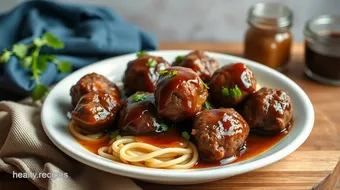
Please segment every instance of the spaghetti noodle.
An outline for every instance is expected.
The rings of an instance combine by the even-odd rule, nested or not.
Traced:
[[[118,136],[109,141],[109,146],[104,146],[98,149],[98,155],[106,158],[111,160],[144,167],[157,168],[180,169],[187,169],[192,167],[198,162],[199,156],[197,149],[195,145],[189,141],[185,141],[181,147],[177,147],[161,148],[147,143],[141,142],[137,142],[133,136]],[[72,135],[78,139],[90,142],[100,142],[105,139],[107,140],[108,136],[103,133],[93,134],[92,135],[86,134],[80,129],[76,125],[72,120],[69,125],[69,129]]]

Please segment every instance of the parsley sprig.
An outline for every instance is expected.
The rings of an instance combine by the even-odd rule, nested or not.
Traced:
[[[57,60],[55,56],[48,54],[40,54],[41,48],[47,46],[53,49],[60,49],[64,48],[64,43],[59,39],[50,33],[44,33],[41,38],[37,38],[33,40],[33,43],[29,44],[14,44],[11,51],[6,49],[3,50],[3,53],[0,58],[0,62],[4,64],[8,62],[12,56],[19,58],[24,69],[30,68],[32,75],[32,79],[36,81],[36,86],[32,92],[31,96],[34,101],[42,99],[48,92],[48,87],[42,84],[39,79],[41,74],[47,69],[49,62],[56,64],[59,72],[63,73],[72,72],[72,66],[69,62]]]

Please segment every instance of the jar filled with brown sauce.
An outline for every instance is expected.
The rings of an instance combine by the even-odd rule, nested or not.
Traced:
[[[304,32],[305,38],[305,73],[311,78],[318,82],[326,84],[335,85],[340,85],[340,15],[324,15],[316,17],[310,20],[306,23]]]
[[[245,42],[244,57],[251,60],[255,61],[276,69],[282,69],[286,65],[290,58],[290,53],[292,41],[292,35],[290,29],[292,25],[292,21],[293,15],[291,10],[287,7],[281,4],[277,3],[258,3],[250,8],[248,15],[248,21],[249,27],[245,35]]]

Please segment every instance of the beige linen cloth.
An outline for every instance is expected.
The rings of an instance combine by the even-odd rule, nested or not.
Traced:
[[[24,175],[30,173],[36,174],[43,173],[53,173],[63,175],[53,179],[42,176],[39,178],[30,178],[28,179],[40,189],[63,190],[72,189],[72,190],[83,189],[140,189],[131,179],[103,172],[80,163],[69,157],[58,149],[48,138],[44,132],[40,120],[40,106],[7,102],[0,102],[0,172],[6,172],[13,175],[13,172],[17,174],[21,172]],[[64,172],[67,173],[65,178]]]

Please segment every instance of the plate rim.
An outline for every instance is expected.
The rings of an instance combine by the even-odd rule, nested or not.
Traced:
[[[286,157],[300,147],[306,140],[310,134],[314,125],[315,118],[313,105],[305,92],[292,80],[283,74],[264,65],[239,57],[231,55],[206,51],[207,54],[216,57],[221,57],[222,59],[237,60],[241,62],[250,63],[252,67],[257,67],[265,72],[269,72],[282,79],[304,99],[303,105],[310,111],[306,113],[306,119],[304,127],[297,137],[287,146],[276,152],[263,158],[249,162],[245,162],[240,165],[235,166],[231,165],[221,166],[208,168],[183,170],[162,169],[146,168],[130,165],[122,165],[109,160],[112,164],[109,166],[100,160],[95,161],[92,157],[84,157],[64,147],[50,132],[44,120],[44,115],[48,113],[47,108],[47,103],[52,93],[61,82],[76,74],[113,60],[131,56],[136,54],[134,53],[113,57],[99,61],[75,71],[57,83],[46,98],[43,104],[41,114],[41,120],[44,130],[48,137],[53,143],[55,145],[66,154],[74,159],[87,165],[107,172],[129,177],[147,180],[151,178],[160,178],[154,180],[161,181],[166,179],[171,181],[202,180],[207,180],[219,179],[228,177],[255,170],[273,163]],[[193,50],[160,50],[156,51],[148,51],[149,53],[158,54],[185,54]],[[195,175],[191,174],[195,171]],[[211,173],[213,170],[214,174]]]

